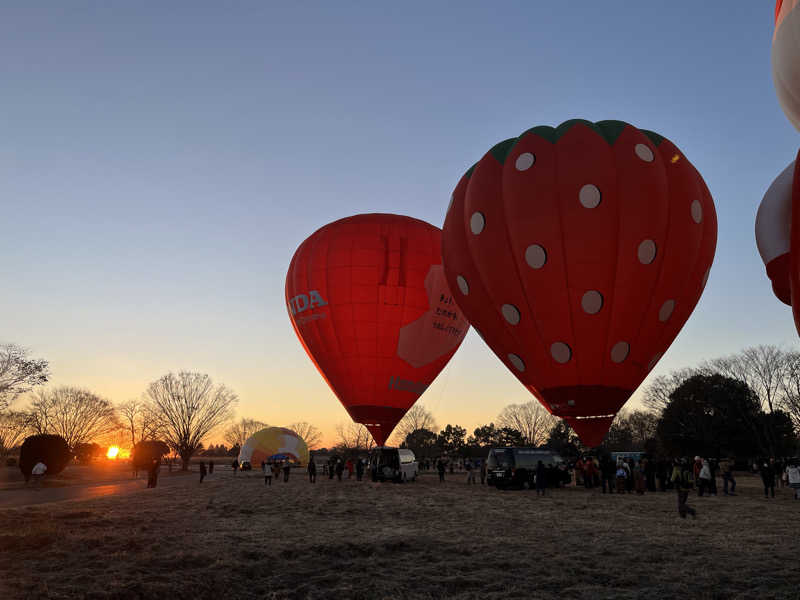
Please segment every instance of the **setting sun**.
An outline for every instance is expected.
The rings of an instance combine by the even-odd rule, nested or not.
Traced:
[[[115,446],[113,446],[108,448],[107,454],[107,458],[112,459],[116,459],[119,453],[119,447]]]

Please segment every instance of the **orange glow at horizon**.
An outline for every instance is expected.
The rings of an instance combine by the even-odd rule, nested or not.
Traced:
[[[108,448],[107,455],[106,455],[108,459],[116,459],[120,451],[119,447],[115,446],[112,446]]]

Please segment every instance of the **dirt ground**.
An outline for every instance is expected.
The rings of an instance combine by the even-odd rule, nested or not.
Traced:
[[[185,484],[84,501],[74,501],[0,510],[0,598],[333,598],[352,599],[519,598],[800,598],[800,501],[791,500],[791,490],[779,489],[775,500],[765,500],[757,478],[739,475],[738,497],[689,497],[699,514],[696,520],[678,518],[674,492],[617,496],[576,488],[550,490],[544,499],[529,491],[503,491],[465,484],[463,476],[450,476],[443,486],[434,475],[423,475],[417,483],[399,484],[328,480],[321,475],[314,486],[296,471],[289,482],[265,487],[258,473],[218,472],[201,484],[193,477]]]

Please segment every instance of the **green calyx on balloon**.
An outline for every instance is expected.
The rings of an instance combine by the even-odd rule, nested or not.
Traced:
[[[610,145],[614,144],[628,123],[616,120],[607,120],[594,123],[583,119],[571,119],[555,127],[545,126],[537,126],[527,130],[517,137],[508,139],[498,143],[489,150],[490,154],[502,164],[518,141],[527,135],[536,135],[554,144],[576,124],[581,124],[593,130]],[[665,138],[652,131],[641,129],[640,131],[650,139],[657,148]],[[474,165],[467,172],[467,178],[471,175]]]

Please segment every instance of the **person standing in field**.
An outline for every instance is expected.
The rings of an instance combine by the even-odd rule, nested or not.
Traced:
[[[488,460],[484,459],[480,461],[480,471],[481,485],[484,485],[486,480],[487,474],[487,461]]]
[[[265,461],[262,461],[262,471],[263,473],[265,486],[271,486],[272,479],[273,473],[271,464]]]
[[[627,471],[624,467],[624,464],[621,459],[617,462],[617,467],[615,475],[616,477],[616,490],[619,495],[625,493],[627,475]]]
[[[445,481],[445,466],[444,462],[441,457],[440,457],[437,462],[437,469],[439,476],[439,482],[442,483]]]
[[[793,489],[795,500],[800,500],[800,461],[789,462],[786,468],[787,479],[789,487]]]
[[[465,460],[465,468],[467,471],[467,484],[476,484],[475,471],[475,467],[470,459]]]
[[[352,459],[348,459],[346,464],[346,468],[348,472],[348,474],[347,479],[351,479],[353,475],[354,471],[354,465]]]
[[[736,482],[733,474],[734,462],[734,458],[727,458],[720,462],[720,468],[722,472],[723,482],[723,491],[724,495],[735,495]]]
[[[160,469],[160,460],[154,457],[148,470],[148,487],[154,488],[157,486],[157,482]]]
[[[31,472],[34,487],[37,488],[41,487],[41,483],[47,470],[46,464],[39,460],[34,466]]]
[[[547,483],[547,472],[543,463],[540,459],[537,463],[535,475],[535,484],[537,495],[544,496],[546,491]]]
[[[760,468],[760,473],[764,487],[765,498],[769,498],[768,492],[771,492],[771,497],[775,498],[775,482],[774,459],[770,459],[769,463],[765,459]]]
[[[213,474],[214,468],[214,462],[213,460],[209,460],[208,465],[208,475]]]
[[[645,491],[646,485],[645,477],[644,472],[644,466],[642,465],[642,461],[640,461],[634,465],[634,476],[635,490],[638,495],[643,495]]]
[[[602,493],[613,493],[614,489],[614,484],[615,470],[613,461],[609,456],[604,455],[600,462]]]
[[[237,459],[234,459],[231,464],[232,464],[232,467],[234,476],[236,475],[239,467],[239,464]]]
[[[710,489],[710,483],[711,475],[710,466],[708,460],[704,459],[702,462],[701,467],[699,472],[698,485],[698,497],[702,497],[706,489]]]
[[[309,462],[307,468],[308,475],[309,479],[309,483],[316,483],[317,468],[313,456],[309,458]]]
[[[199,463],[200,473],[200,483],[201,485],[207,473],[206,465],[204,461],[200,461]]]
[[[291,466],[290,462],[288,459],[284,461],[283,468],[284,477],[283,481],[288,483],[289,479],[290,472]]]
[[[356,462],[356,471],[357,481],[362,481],[363,476],[365,468],[364,459],[358,458]]]
[[[581,457],[578,457],[577,461],[576,461],[574,466],[575,480],[575,485],[580,486],[584,485],[584,463]]]
[[[678,511],[681,518],[685,518],[687,514],[691,515],[693,519],[696,518],[696,510],[687,504],[688,496],[693,486],[691,480],[692,474],[685,462],[676,460],[671,479],[677,491],[678,503]]]

